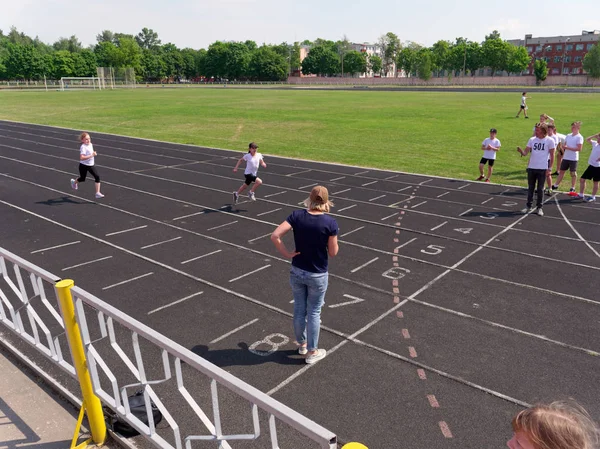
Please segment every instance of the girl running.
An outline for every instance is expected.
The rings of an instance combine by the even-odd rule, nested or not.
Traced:
[[[82,143],[80,147],[80,158],[79,171],[80,175],[79,178],[70,180],[71,186],[74,190],[78,190],[78,186],[79,182],[85,182],[86,178],[88,172],[91,173],[95,181],[95,197],[98,199],[105,197],[100,191],[100,178],[95,167],[95,156],[98,154],[94,151],[90,136],[88,133],[84,132],[79,136]]]
[[[233,172],[237,172],[237,170],[242,161],[246,161],[245,177],[245,181],[237,191],[233,193],[233,198],[234,204],[237,204],[240,194],[254,181],[254,185],[248,195],[251,201],[255,201],[255,191],[262,183],[261,179],[256,176],[260,165],[264,168],[268,167],[264,161],[262,154],[257,152],[258,146],[253,142],[249,144],[249,151],[243,157],[239,159],[233,171]]]

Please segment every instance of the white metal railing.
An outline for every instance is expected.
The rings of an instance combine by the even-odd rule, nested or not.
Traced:
[[[241,380],[80,288],[74,286],[71,290],[75,308],[75,318],[79,326],[94,392],[102,401],[158,447],[162,448],[191,449],[194,441],[212,442],[219,448],[230,448],[237,440],[263,440],[261,447],[279,448],[279,440],[283,437],[288,447],[337,449],[337,437],[333,433]],[[64,334],[63,318],[54,291],[51,299],[46,293],[46,289],[53,288],[59,278],[0,247],[0,321],[9,329],[33,346],[74,378],[75,370],[70,358],[66,360],[62,354],[70,355]],[[128,395],[142,389],[148,412],[148,426],[134,416],[129,409]],[[155,426],[150,407],[152,401],[164,416],[166,424]],[[226,433],[232,428],[238,426],[242,428],[242,433]],[[219,398],[219,394],[228,396],[225,404]],[[227,412],[221,411],[224,404]]]

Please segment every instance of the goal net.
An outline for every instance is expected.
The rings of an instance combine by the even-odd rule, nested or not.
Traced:
[[[135,71],[132,67],[121,68],[105,67],[97,67],[97,73],[101,88],[105,89],[110,88],[110,89],[121,88],[136,88]]]
[[[61,77],[60,82],[60,86],[61,90],[72,89],[101,89],[100,81],[98,77]]]

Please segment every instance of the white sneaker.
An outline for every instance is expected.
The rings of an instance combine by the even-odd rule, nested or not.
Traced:
[[[326,356],[326,350],[324,349],[317,349],[316,353],[310,354],[306,357],[305,362],[308,364],[313,364],[322,359]]]
[[[590,197],[592,196],[585,198],[585,201],[588,202],[595,202],[596,200],[596,198],[594,197]]]
[[[300,346],[298,349],[298,353],[301,355],[306,355],[308,352],[307,346]]]
[[[96,193],[95,196],[95,198],[100,199],[100,198],[104,198],[104,195],[101,193]]]
[[[535,213],[539,216],[544,216],[544,215],[543,211],[541,207],[537,208]]]
[[[522,215],[523,214],[526,214],[532,211],[533,209],[530,207],[526,207],[521,210]]]
[[[70,181],[72,189],[77,190],[78,190],[78,184],[75,179],[71,179]]]
[[[256,201],[255,195],[254,192],[249,192],[248,197],[249,195],[250,200],[255,201]]]
[[[238,203],[239,196],[237,192],[233,192],[233,201],[234,205]]]

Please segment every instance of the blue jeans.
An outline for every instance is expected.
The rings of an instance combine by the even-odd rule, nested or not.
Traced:
[[[306,271],[292,266],[290,273],[290,283],[292,290],[294,301],[294,309],[293,324],[296,341],[302,345],[307,342],[307,348],[309,352],[318,349],[318,342],[320,330],[320,317],[321,309],[323,305],[328,284],[328,273],[315,273]]]

